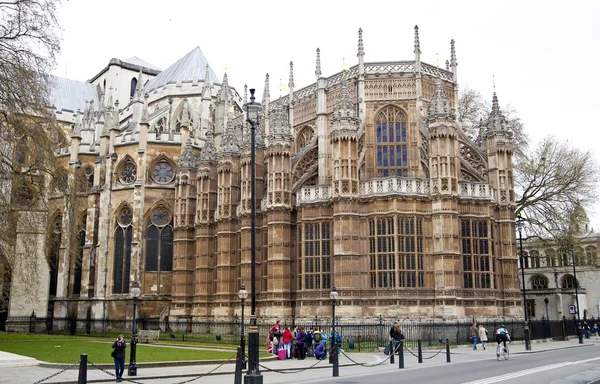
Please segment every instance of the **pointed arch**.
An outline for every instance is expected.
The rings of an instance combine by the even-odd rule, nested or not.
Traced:
[[[129,292],[129,279],[131,263],[131,249],[133,226],[132,228],[133,218],[133,212],[128,203],[122,203],[116,213],[115,218],[114,241],[113,266],[113,294],[121,294]]]
[[[145,216],[145,236],[146,240],[144,269],[146,273],[153,272],[157,273],[160,282],[160,274],[166,272],[170,273],[172,271],[173,259],[173,242],[174,238],[173,227],[173,221],[174,217],[172,208],[161,201],[149,209]]]
[[[296,143],[296,152],[298,152],[303,148],[310,144],[315,134],[315,128],[311,125],[306,125],[299,129],[295,139]]]
[[[73,261],[72,272],[73,270],[73,279],[74,283],[73,286],[72,295],[80,295],[81,291],[81,286],[83,270],[83,265],[84,249],[86,238],[87,210],[80,214],[78,219],[76,228],[77,232],[77,242],[75,243],[77,247],[75,254],[76,256]]]
[[[130,82],[130,98],[133,98],[135,94],[135,89],[136,91],[138,81],[136,77],[132,77],[131,81]]]
[[[408,157],[408,120],[406,111],[398,106],[392,104],[388,104],[378,109],[374,115],[375,136],[376,148],[374,155],[377,168],[377,177],[387,177],[394,176],[407,177],[409,160]]]
[[[546,276],[539,274],[535,274],[537,275],[533,275],[529,280],[529,283],[532,290],[541,290],[548,289],[549,284],[549,280]]]
[[[57,210],[49,221],[48,229],[47,244],[46,248],[48,252],[47,257],[50,271],[49,288],[49,296],[56,296],[58,279],[58,266],[60,259],[60,250],[62,239],[62,221],[63,217],[61,212]]]
[[[569,274],[565,274],[561,279],[560,283],[560,287],[563,289],[571,289],[575,288],[575,286],[579,287],[578,281],[575,279],[573,275]]]
[[[157,119],[152,125],[150,131],[155,133],[157,141],[161,139],[161,134],[163,133],[167,133],[168,129],[167,116],[166,114]]]
[[[186,104],[185,100],[181,100],[181,101],[173,113],[170,120],[171,122],[171,129],[175,132],[180,132],[180,125],[183,118],[184,106]],[[189,108],[187,112],[187,119],[191,127],[190,132],[194,132],[196,127],[199,127],[199,122],[198,124],[196,113],[194,113],[194,109],[192,104],[188,99],[187,104]]]
[[[117,179],[118,183],[125,185],[130,185],[134,183],[137,179],[137,164],[135,160],[128,154],[126,154],[117,165]]]

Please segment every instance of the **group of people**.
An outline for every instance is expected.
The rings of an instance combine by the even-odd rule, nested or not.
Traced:
[[[598,323],[595,323],[591,328],[590,326],[585,320],[583,323],[582,330],[583,328],[584,337],[587,339],[591,339],[591,335],[595,333],[596,339],[597,341],[599,338],[600,329]]]
[[[477,350],[477,345],[480,341],[483,349],[486,350],[486,345],[488,341],[488,330],[481,324],[478,326],[476,322],[473,322],[473,324],[469,330],[469,336],[473,344],[473,350]],[[510,341],[510,336],[507,330],[503,324],[494,333],[498,346],[503,342],[506,348],[506,341]]]
[[[329,336],[320,329],[313,329],[315,328],[306,329],[302,326],[296,326],[291,329],[287,326],[283,331],[278,319],[275,324],[270,328],[267,343],[268,347],[266,352],[278,355],[280,359],[291,359],[295,357],[300,360],[304,360],[307,356],[319,359],[324,359],[327,354],[327,342]],[[341,342],[341,337],[339,334],[335,337],[340,344]],[[279,352],[285,350],[285,354]]]

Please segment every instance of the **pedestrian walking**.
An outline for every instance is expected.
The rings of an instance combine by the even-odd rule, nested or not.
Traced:
[[[479,330],[478,330],[476,322],[473,322],[473,324],[469,331],[470,333],[470,339],[472,340],[473,344],[473,350],[477,350],[477,346],[479,334]]]
[[[111,354],[114,360],[115,370],[116,382],[122,382],[122,377],[124,370],[125,357],[126,341],[125,343],[122,333],[112,345],[113,350]]]
[[[282,339],[283,343],[286,353],[286,358],[289,359],[292,357],[291,353],[291,349],[292,341],[293,337],[289,327],[286,327],[286,328],[282,335]]]
[[[483,350],[486,350],[486,344],[488,340],[488,332],[486,328],[482,325],[479,325],[478,328],[478,336],[481,342]]]
[[[596,337],[596,340],[598,340],[600,335],[599,336],[600,330],[598,323],[595,323],[592,329],[592,332],[595,333]]]

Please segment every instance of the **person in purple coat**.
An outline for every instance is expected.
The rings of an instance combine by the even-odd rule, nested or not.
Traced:
[[[320,360],[325,358],[325,345],[321,343],[316,347],[315,351],[315,355],[316,359]]]
[[[297,332],[296,337],[297,356],[299,360],[304,360],[306,353],[305,348],[305,344],[306,338],[305,331],[303,327],[299,327]]]

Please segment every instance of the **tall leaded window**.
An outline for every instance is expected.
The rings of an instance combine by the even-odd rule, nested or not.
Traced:
[[[113,294],[129,293],[129,281],[131,257],[132,227],[132,210],[128,207],[122,208],[117,217],[117,226],[115,230],[114,266],[113,285]]]
[[[327,222],[319,223],[308,223],[304,225],[303,252],[303,273],[304,289],[331,289],[331,224]]]
[[[397,108],[390,106],[380,112],[376,118],[377,165],[377,177],[400,176],[408,176],[407,135],[407,125],[405,115]]]
[[[54,219],[51,226],[51,233],[49,239],[49,252],[50,280],[49,295],[56,296],[57,291],[58,271],[59,254],[61,242],[62,232],[62,215],[57,215]]]
[[[73,262],[74,276],[73,295],[81,295],[82,270],[82,266],[86,234],[86,226],[87,216],[84,215],[79,224],[76,258]]]
[[[573,275],[567,274],[562,278],[561,283],[561,288],[566,289],[574,289],[577,284],[577,288],[579,286]]]
[[[369,224],[369,234],[370,244],[369,248],[370,272],[370,284],[371,288],[396,288],[396,255],[394,221],[393,217],[378,218],[370,219]]]
[[[491,279],[491,256],[489,244],[490,242],[490,236],[489,225],[487,221],[473,220],[461,220],[461,239],[463,262],[463,282],[464,288],[492,288]]]
[[[145,272],[171,272],[173,260],[173,224],[171,215],[164,207],[159,207],[153,211],[147,223],[146,248],[146,255]]]
[[[415,288],[424,286],[423,238],[422,221],[420,218],[410,217],[399,217],[397,229],[398,235],[398,243],[399,259],[398,264],[399,272],[399,287],[410,287]]]

